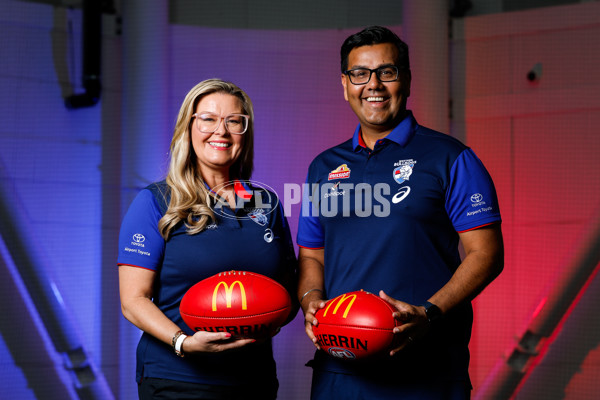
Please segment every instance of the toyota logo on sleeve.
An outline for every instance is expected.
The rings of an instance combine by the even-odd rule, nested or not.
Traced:
[[[145,236],[141,234],[137,233],[135,234],[134,234],[132,238],[134,242],[139,243],[143,243],[145,240]]]
[[[477,203],[481,202],[483,198],[481,194],[480,193],[476,193],[472,195],[470,199],[472,203]]]

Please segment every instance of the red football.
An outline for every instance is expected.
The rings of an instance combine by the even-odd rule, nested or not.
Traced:
[[[236,337],[251,338],[261,338],[273,336],[283,324],[291,311],[291,299],[287,291],[282,285],[270,278],[260,274],[246,271],[227,271],[215,275],[198,282],[187,291],[180,302],[180,313],[185,323],[195,331],[228,332]]]
[[[362,290],[343,294],[327,302],[325,307],[317,311],[315,316],[319,323],[311,328],[321,348],[333,356],[342,359],[362,359],[379,355],[391,350],[394,339],[393,328],[401,324],[392,315],[395,310],[393,306],[374,294]]]

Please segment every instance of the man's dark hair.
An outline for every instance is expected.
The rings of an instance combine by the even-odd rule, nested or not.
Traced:
[[[398,48],[398,55],[397,66],[402,69],[410,70],[409,55],[408,45],[399,38],[395,33],[384,27],[378,26],[370,26],[357,33],[350,36],[346,39],[342,45],[340,53],[341,57],[341,69],[342,73],[346,71],[348,67],[348,56],[352,49],[363,46],[387,43],[392,43]]]

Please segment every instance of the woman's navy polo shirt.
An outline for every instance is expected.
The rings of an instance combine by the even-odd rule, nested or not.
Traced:
[[[122,222],[119,240],[118,264],[150,269],[157,272],[153,301],[163,313],[189,335],[194,334],[182,320],[179,311],[180,300],[190,287],[201,280],[223,271],[242,270],[263,274],[281,282],[295,273],[296,259],[288,225],[276,195],[268,191],[247,186],[235,192],[241,205],[235,213],[228,206],[215,213],[217,221],[198,234],[188,235],[183,224],[176,228],[166,242],[158,232],[158,222],[165,212],[168,204],[168,187],[164,181],[152,185],[141,191],[132,203]],[[275,379],[276,373],[270,340],[261,344],[257,343],[236,351],[220,353],[209,353],[182,358],[177,357],[170,346],[145,333],[139,343],[137,353],[137,380],[148,377],[209,384],[235,385]]]
[[[491,177],[471,149],[452,137],[418,125],[411,113],[385,138],[377,142],[373,151],[366,149],[360,135],[360,124],[351,139],[320,154],[309,167],[297,237],[298,246],[309,248],[325,248],[325,284],[326,298],[333,298],[343,293],[361,289],[374,293],[383,290],[392,297],[416,305],[422,304],[447,283],[460,263],[458,232],[465,231],[501,221],[497,197]],[[379,374],[390,366],[396,377],[398,371],[406,371],[408,377],[437,377],[448,379],[468,380],[468,346],[472,321],[472,310],[469,304],[454,312],[446,320],[446,326],[436,331],[428,349],[417,345],[387,361],[367,366],[337,360],[318,351],[316,355],[316,367],[338,372]]]

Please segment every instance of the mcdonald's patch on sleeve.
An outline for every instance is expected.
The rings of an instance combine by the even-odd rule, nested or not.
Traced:
[[[219,273],[203,280],[192,286],[184,295],[180,304],[180,313],[185,323],[194,331],[227,332],[238,338],[253,338],[258,339],[272,336],[276,334],[287,319],[292,307],[290,295],[282,285],[267,276],[251,272],[234,270]]]
[[[318,310],[315,316],[319,323],[312,327],[315,336],[320,347],[330,355],[339,359],[352,360],[370,358],[384,355],[391,350],[394,343],[393,329],[400,324],[393,316],[394,308],[383,299],[371,293],[362,290],[343,294],[328,301],[324,308]]]

